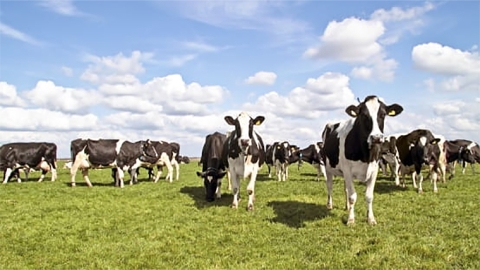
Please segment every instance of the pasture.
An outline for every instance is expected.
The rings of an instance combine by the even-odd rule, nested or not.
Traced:
[[[380,173],[375,190],[374,209],[378,224],[372,227],[366,223],[366,209],[363,184],[356,182],[358,197],[356,208],[356,225],[345,226],[347,213],[344,209],[343,178],[334,178],[334,210],[326,210],[326,189],[324,179],[315,182],[315,169],[305,163],[298,172],[296,164],[290,166],[290,177],[285,183],[268,178],[265,164],[257,180],[255,210],[246,212],[246,181],[242,182],[240,209],[231,209],[232,196],[223,180],[223,198],[212,203],[205,202],[203,182],[195,173],[200,168],[195,161],[189,164],[182,164],[180,180],[169,183],[162,180],[155,184],[146,180],[146,171],[142,170],[139,184],[130,186],[128,182],[124,189],[113,187],[109,169],[89,171],[94,188],[87,188],[78,172],[76,188],[70,188],[69,170],[59,169],[57,182],[50,182],[50,173],[42,184],[35,181],[40,173],[31,173],[29,182],[19,183],[12,181],[0,187],[0,268],[5,269],[271,269],[360,269],[364,268],[383,269],[443,269],[447,268],[480,269],[480,219],[479,214],[480,174],[473,175],[469,167],[464,176],[458,167],[454,180],[439,184],[439,194],[434,194],[429,180],[424,182],[424,194],[419,194],[413,189],[410,178],[406,190],[397,186]]]

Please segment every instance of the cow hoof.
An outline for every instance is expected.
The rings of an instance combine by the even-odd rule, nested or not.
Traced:
[[[332,210],[333,209],[333,205],[332,204],[328,204],[328,202],[326,206],[328,208],[326,209]]]
[[[418,190],[419,195],[420,194],[423,194],[423,190]]]
[[[349,220],[348,218],[347,225],[350,226],[351,226],[355,224],[355,219],[351,218]]]
[[[438,193],[438,190],[435,190],[432,192],[437,193]]]
[[[368,218],[368,224],[371,225],[377,225],[377,223],[375,219],[376,218]]]
[[[239,208],[238,207],[238,205],[232,204],[232,208],[235,209]]]
[[[254,209],[254,208],[253,204],[251,204],[247,206],[247,211],[253,211]]]
[[[77,185],[75,183],[71,183],[71,187],[75,187]],[[5,183],[4,182],[4,184],[5,184]]]

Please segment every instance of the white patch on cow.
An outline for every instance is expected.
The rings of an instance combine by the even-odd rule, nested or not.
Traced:
[[[11,168],[7,168],[4,175],[4,179],[3,184],[6,184],[7,183],[10,176],[13,171]]]
[[[240,134],[240,138],[238,138],[239,147],[245,151],[246,151],[243,146],[242,147],[241,141],[244,140],[248,141],[248,146],[252,145],[251,144],[251,140],[249,136],[249,128],[251,117],[247,114],[245,112],[241,112],[237,119],[238,120],[241,132]]]
[[[210,182],[214,179],[213,178],[212,176],[207,176],[207,178],[205,178],[209,181],[208,182],[212,183]]]
[[[475,147],[477,144],[475,142],[471,142],[466,148],[471,151],[473,147]]]
[[[423,136],[419,138],[419,142],[421,147],[425,147],[427,143],[427,138]]]
[[[373,137],[379,137],[383,138],[383,132],[381,131],[377,121],[376,121],[378,113],[380,106],[380,104],[377,98],[373,98],[373,99],[368,100],[365,104],[368,110],[372,120],[372,130],[368,137],[368,142],[369,144],[373,143],[371,141]]]
[[[117,145],[116,143],[116,147],[115,151],[116,149],[116,151],[117,156],[120,152],[122,146],[125,141],[126,140],[118,140]]]

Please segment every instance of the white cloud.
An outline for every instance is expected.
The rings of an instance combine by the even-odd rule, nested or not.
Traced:
[[[435,85],[441,91],[480,91],[480,55],[476,52],[463,51],[436,43],[428,43],[415,46],[412,50],[412,59],[416,67],[431,73],[449,77],[441,81],[437,84],[431,83],[431,85]]]
[[[7,106],[17,107],[18,106],[25,106],[25,102],[22,99],[22,98],[17,95],[16,87],[5,82],[1,81],[0,82],[0,105]]]
[[[415,46],[412,50],[412,59],[417,67],[430,72],[448,75],[457,75],[476,74],[480,75],[480,55],[476,52],[463,51],[436,43],[427,43]]]
[[[277,77],[277,75],[273,72],[259,71],[261,72],[257,72],[255,75],[248,77],[245,81],[245,83],[249,84],[266,85],[272,85],[274,84]]]
[[[40,0],[40,5],[41,5],[59,14],[70,16],[76,15],[80,15],[81,14],[74,5],[72,0]]]
[[[101,95],[97,92],[90,90],[79,89],[56,86],[54,82],[50,81],[38,81],[34,89],[24,92],[23,96],[33,104],[40,107],[47,109],[79,114],[82,114],[86,112],[88,108],[97,104],[101,101]]]
[[[18,40],[35,45],[41,45],[42,43],[34,38],[26,34],[7,25],[0,22],[0,34],[5,35]]]
[[[194,51],[203,52],[215,52],[221,49],[217,47],[212,45],[201,42],[194,42],[190,41],[188,42],[183,42],[182,45],[186,48]]]
[[[163,110],[162,106],[151,103],[150,101],[137,96],[128,95],[118,96],[109,97],[103,101],[111,108],[119,110],[133,112],[142,113],[146,113],[152,111],[159,112]]]
[[[5,130],[30,131],[60,131],[83,130],[90,130],[98,128],[98,117],[92,114],[78,115],[73,115],[67,114],[57,111],[52,111],[44,109],[34,109],[12,108],[0,108],[0,125],[0,129]],[[11,120],[15,118],[15,122]]]
[[[81,76],[81,79],[97,84],[105,82],[112,83],[125,83],[125,81],[132,81],[132,75],[143,73],[145,70],[142,63],[147,62],[153,58],[153,54],[149,53],[143,53],[139,51],[133,51],[130,57],[127,57],[120,53],[114,56],[104,57],[100,57],[92,55],[87,55],[86,61],[93,62]]]
[[[395,21],[402,21],[415,19],[427,12],[435,8],[434,4],[430,2],[425,2],[424,6],[417,7],[413,7],[405,10],[401,8],[397,7],[392,7],[390,10],[380,9],[373,12],[370,17],[371,19],[378,20],[386,22]]]
[[[197,57],[197,54],[187,54],[185,55],[172,57],[167,60],[167,64],[172,66],[177,67],[182,66],[188,62],[192,61],[193,60]]]
[[[270,112],[280,116],[287,116],[305,118],[315,118],[319,117],[328,111],[344,108],[352,103],[355,103],[354,95],[349,87],[349,78],[342,74],[328,72],[315,79],[310,77],[304,86],[295,88],[288,93],[286,97],[274,92],[268,93],[259,97],[256,103],[244,105],[248,110],[256,110]]]

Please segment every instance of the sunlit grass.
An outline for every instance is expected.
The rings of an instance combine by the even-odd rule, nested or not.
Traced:
[[[181,165],[180,181],[155,183],[142,179],[146,174],[142,173],[139,184],[122,189],[113,187],[109,170],[92,171],[90,175],[94,188],[86,188],[79,173],[75,189],[69,186],[69,171],[59,170],[59,179],[55,182],[46,181],[39,183],[34,180],[39,174],[31,174],[31,181],[22,183],[12,182],[0,186],[0,269],[70,269],[74,268],[101,269],[109,268],[130,269],[260,269],[318,269],[323,268],[442,269],[447,268],[476,269],[480,268],[480,219],[478,215],[480,184],[480,174],[474,176],[470,170],[463,176],[459,170],[454,179],[446,184],[439,184],[439,194],[434,194],[429,180],[424,183],[424,194],[418,194],[410,185],[405,189],[395,187],[393,183],[381,176],[377,183],[374,202],[374,209],[378,225],[370,227],[366,221],[366,207],[364,197],[364,185],[357,183],[356,188],[359,194],[356,209],[357,220],[355,226],[345,226],[345,219],[343,184],[340,178],[334,180],[334,210],[326,210],[326,190],[324,181],[315,181],[315,169],[305,164],[299,172],[296,166],[290,166],[290,179],[285,182],[268,179],[264,167],[256,185],[255,212],[246,211],[246,200],[241,200],[239,209],[230,209],[232,195],[225,187],[221,200],[210,203],[205,202],[203,182],[194,172],[200,169],[195,162]],[[246,199],[245,180],[242,184],[242,197]]]

